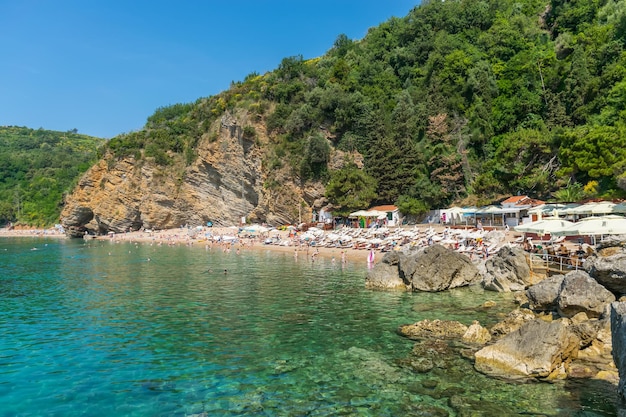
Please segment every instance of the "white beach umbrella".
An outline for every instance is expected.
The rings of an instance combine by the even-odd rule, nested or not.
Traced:
[[[591,213],[594,214],[607,214],[612,213],[614,208],[616,204],[609,201],[601,201],[603,202],[598,202],[594,204],[591,208]]]
[[[563,230],[573,224],[572,222],[555,217],[546,217],[541,220],[516,226],[513,228],[517,231],[527,233],[535,233],[539,235],[550,234],[554,234],[559,231]]]
[[[606,216],[590,217],[583,219],[578,222],[574,223],[561,231],[555,232],[554,235],[573,236],[588,236],[607,235],[626,234],[626,217],[615,215],[608,215]]]
[[[613,213],[617,213],[626,214],[626,202],[622,202],[617,204],[613,207],[611,212]]]

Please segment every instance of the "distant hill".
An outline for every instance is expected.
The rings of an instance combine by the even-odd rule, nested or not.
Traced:
[[[456,203],[488,204],[519,193],[546,200],[574,201],[584,198],[624,198],[626,187],[626,2],[619,0],[471,0],[423,1],[403,18],[393,18],[370,30],[361,41],[340,34],[324,56],[306,60],[301,56],[285,57],[271,73],[249,75],[218,95],[157,109],[143,129],[113,138],[107,145],[106,164],[117,167],[118,180],[130,177],[131,169],[143,188],[116,189],[110,200],[91,203],[98,192],[84,186],[71,211],[89,213],[90,227],[100,231],[142,224],[160,225],[189,220],[253,218],[259,221],[298,221],[302,214],[327,208],[340,215],[376,203],[396,203],[404,213],[414,214]],[[165,210],[154,216],[156,206],[167,208],[177,206],[175,220],[166,220]],[[167,191],[170,202],[158,193],[163,179],[177,179]],[[215,192],[202,194],[197,188],[213,183]],[[216,212],[215,204],[228,196],[228,206]],[[159,175],[148,178],[139,174],[148,167]],[[243,161],[252,164],[242,173]],[[100,169],[103,185],[106,171]]]
[[[71,190],[79,178],[98,158],[98,149],[105,145],[105,140],[76,133],[75,131],[61,132],[39,129],[35,130],[24,127],[0,127],[0,224],[15,222],[36,226],[49,226],[58,221],[65,193]]]

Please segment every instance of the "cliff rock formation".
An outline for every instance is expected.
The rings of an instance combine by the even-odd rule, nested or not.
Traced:
[[[82,177],[72,194],[68,196],[60,219],[70,236],[81,236],[85,233],[102,234],[109,232],[123,232],[142,228],[159,229],[178,227],[182,225],[200,226],[210,222],[217,225],[237,225],[244,216],[248,221],[265,222],[273,224],[294,223],[301,219],[310,220],[311,206],[325,203],[322,184],[316,183],[299,184],[288,169],[272,173],[274,180],[281,186],[266,186],[267,173],[264,164],[266,136],[261,133],[252,138],[244,136],[241,126],[249,120],[238,120],[227,113],[214,126],[212,135],[206,134],[201,137],[196,148],[197,159],[186,165],[181,155],[171,155],[174,162],[166,166],[156,164],[151,158],[136,159],[132,157],[116,159],[111,155],[106,155]],[[255,131],[263,132],[262,126]]]

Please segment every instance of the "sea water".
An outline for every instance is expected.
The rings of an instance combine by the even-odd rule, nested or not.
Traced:
[[[509,383],[475,373],[471,361],[454,349],[426,373],[419,373],[408,365],[414,343],[396,334],[397,326],[425,319],[448,319],[492,325],[515,306],[510,295],[463,289],[434,294],[371,291],[364,288],[366,261],[342,263],[319,258],[314,262],[302,254],[244,250],[239,254],[199,245],[191,247],[92,241],[6,238],[0,240],[0,416],[338,416],[472,416],[544,415],[555,416],[614,416],[615,387],[605,382],[588,380],[547,383]],[[479,308],[487,299],[497,302],[494,309]]]

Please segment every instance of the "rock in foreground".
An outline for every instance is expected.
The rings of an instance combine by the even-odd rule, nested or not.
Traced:
[[[509,378],[529,378],[538,377],[543,378],[547,377],[577,352],[579,342],[575,335],[561,321],[547,322],[539,320],[534,320],[527,323],[518,330],[507,335],[495,343],[480,350],[475,355],[475,367],[478,371],[493,376]]]
[[[620,405],[620,415],[626,415],[626,302],[615,302],[611,304],[611,330],[612,338],[613,358],[619,372],[620,378],[618,388],[618,397]]]

